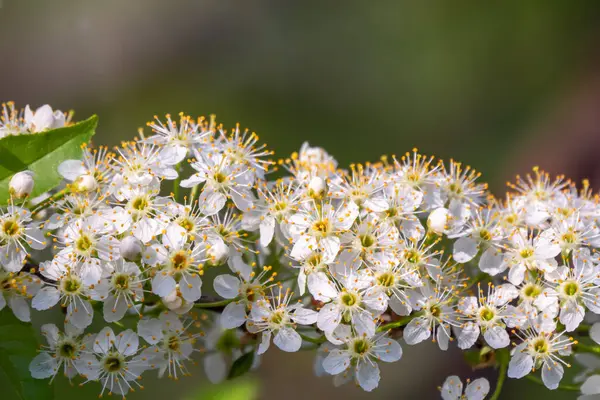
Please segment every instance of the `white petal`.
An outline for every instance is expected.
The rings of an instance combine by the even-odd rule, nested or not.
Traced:
[[[472,347],[475,343],[479,337],[480,331],[479,327],[475,323],[471,322],[467,322],[462,328],[461,327],[457,336],[458,342],[458,347],[462,349],[467,349]]]
[[[453,251],[453,259],[460,263],[464,263],[468,262],[474,258],[477,254],[479,250],[477,241],[472,238],[468,236],[460,237],[454,244]]]
[[[60,298],[60,294],[58,290],[54,287],[50,286],[46,286],[40,290],[32,300],[32,307],[37,310],[46,310],[52,307],[57,304]]]
[[[145,318],[139,321],[137,331],[140,336],[147,342],[152,345],[157,343],[163,338],[162,324],[159,320],[154,318],[150,319],[149,318]]]
[[[219,351],[214,353],[210,353],[204,356],[204,361],[203,359],[205,373],[209,381],[214,384],[221,382],[226,379],[227,369],[227,365],[222,355]]]
[[[356,377],[358,382],[362,389],[369,392],[373,390],[378,386],[380,378],[380,372],[378,367],[376,363],[363,362],[358,365],[356,372]]]
[[[571,332],[575,330],[583,320],[585,314],[585,310],[582,306],[577,304],[569,303],[561,308],[559,320],[564,325],[567,332]]]
[[[152,281],[152,291],[161,297],[165,297],[172,293],[176,289],[176,284],[175,280],[171,276],[166,273],[158,271]]]
[[[240,279],[231,275],[223,274],[225,275],[220,275],[215,278],[213,283],[214,289],[220,296],[226,299],[232,299],[238,296],[239,292],[240,284]]]
[[[593,375],[589,377],[588,377],[584,383],[582,385],[580,391],[581,389],[582,394],[587,395],[591,395],[600,394],[600,375]]]
[[[294,312],[291,316],[292,320],[297,323],[303,325],[309,325],[313,324],[317,322],[318,314],[316,311],[312,310],[303,307],[299,307],[294,310]]]
[[[330,303],[323,306],[319,311],[317,322],[317,326],[322,330],[331,332],[338,326],[341,320],[341,312],[338,306],[332,303]]]
[[[67,180],[71,181],[75,181],[78,177],[88,172],[84,166],[82,160],[66,160],[59,165],[58,170],[59,174]]]
[[[332,349],[329,353],[323,362],[323,367],[326,372],[332,375],[336,375],[346,370],[350,364],[350,355],[346,352],[342,351],[338,349]]]
[[[113,330],[109,327],[105,327],[96,335],[93,346],[93,351],[102,354],[106,354],[111,348],[116,340]]]
[[[400,360],[402,356],[402,349],[400,345],[397,341],[390,338],[384,338],[379,339],[376,343],[377,347],[374,351],[379,360],[386,362],[394,362]]]
[[[427,339],[431,336],[431,331],[429,327],[429,322],[427,318],[422,317],[418,317],[410,321],[406,328],[404,332],[404,339],[407,344],[412,345],[419,343]]]
[[[273,237],[275,230],[275,226],[276,222],[274,217],[270,216],[265,216],[259,227],[260,229],[260,242],[263,247],[267,247],[270,243]]]
[[[468,384],[465,390],[465,395],[467,396],[467,400],[484,400],[488,393],[489,393],[490,387],[488,380],[484,378],[479,378],[474,380]]]
[[[126,356],[130,356],[136,353],[138,349],[139,343],[139,339],[137,335],[130,328],[120,333],[116,338],[115,346],[120,353]]]
[[[21,321],[26,322],[31,322],[30,310],[29,305],[27,301],[24,297],[16,296],[10,296],[8,302],[8,304],[11,309],[16,317]]]
[[[600,322],[595,322],[591,327],[589,333],[590,338],[595,342],[598,344],[600,344]]]
[[[284,351],[289,352],[295,352],[299,350],[302,344],[302,340],[299,334],[295,330],[288,327],[280,329],[273,339],[274,344],[279,348]]]
[[[195,302],[201,298],[201,293],[202,281],[199,275],[195,274],[190,275],[186,273],[180,282],[179,287],[183,298],[188,302]]]
[[[103,315],[106,322],[115,322],[121,320],[124,316],[128,308],[127,303],[124,298],[119,298],[111,295],[104,300],[103,311]]]
[[[462,396],[463,390],[463,384],[458,376],[448,376],[444,382],[441,389],[441,396],[443,400],[458,400]]]
[[[545,362],[542,367],[542,373],[541,371],[542,380],[548,389],[553,390],[557,388],[564,374],[564,370],[561,364],[557,362]]]
[[[57,360],[49,354],[44,352],[45,353],[38,354],[31,362],[29,366],[29,370],[33,378],[38,379],[45,379],[57,373],[58,368],[57,364]]]
[[[518,352],[511,358],[507,375],[510,378],[520,379],[530,373],[533,367],[533,357],[525,353]]]
[[[510,344],[510,338],[506,330],[499,325],[495,325],[490,328],[486,329],[483,335],[486,341],[492,348],[497,349],[504,348]]]
[[[314,272],[308,275],[308,287],[309,291],[317,301],[328,301],[331,299],[336,297],[338,293],[333,283],[324,272]]]
[[[228,304],[223,311],[220,317],[220,322],[224,329],[229,329],[236,328],[242,325],[246,320],[246,306],[241,303],[237,303],[233,302]]]

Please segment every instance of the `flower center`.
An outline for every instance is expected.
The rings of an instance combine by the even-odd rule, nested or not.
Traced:
[[[441,316],[442,312],[442,310],[440,306],[438,305],[434,305],[430,307],[429,311],[430,313],[433,317],[438,318]]]
[[[495,313],[492,309],[485,307],[480,310],[479,315],[482,321],[484,321],[488,322],[494,319],[495,315]]]
[[[393,273],[388,272],[384,272],[386,273],[383,273],[377,277],[377,281],[380,285],[384,287],[388,287],[388,288],[393,286],[395,282],[395,278]]]
[[[187,218],[183,218],[183,219],[179,221],[179,226],[180,226],[186,230],[188,232],[192,232],[195,226],[193,222],[189,219]]]
[[[324,235],[328,232],[329,228],[329,220],[325,219],[315,223],[313,226],[313,230],[318,233]]]
[[[549,349],[549,345],[547,340],[545,339],[547,338],[539,338],[534,341],[532,346],[534,351],[539,354],[545,354],[547,353]]]
[[[190,261],[186,252],[182,251],[178,251],[178,252],[174,254],[171,258],[171,260],[172,268],[177,271],[182,271],[186,269],[189,265]]]
[[[490,241],[492,238],[492,236],[490,232],[486,229],[482,229],[479,234],[482,241]]]
[[[367,248],[368,248],[374,245],[375,243],[375,238],[371,235],[361,235],[360,238],[360,240],[362,247]]]
[[[273,313],[272,313],[270,317],[270,323],[277,326],[281,325],[284,320],[284,313],[281,311],[277,311]]]
[[[523,290],[524,295],[527,297],[532,298],[536,298],[542,292],[542,288],[539,286],[534,284],[530,284],[526,286],[525,286]]]
[[[526,259],[532,257],[534,253],[534,250],[531,248],[527,248],[520,251],[520,256],[524,259]]]
[[[92,240],[89,236],[84,234],[79,237],[76,242],[76,248],[81,252],[88,252],[93,245],[93,241]]]
[[[80,280],[74,277],[69,276],[71,277],[64,278],[62,288],[63,286],[63,291],[69,294],[73,294],[78,293],[82,285]]]
[[[405,250],[404,256],[407,261],[412,264],[416,264],[420,262],[421,258],[421,256],[419,252],[413,249],[407,249],[409,250]]]
[[[394,207],[392,207],[385,211],[386,216],[389,218],[393,218],[397,216],[398,214],[398,210]]]
[[[576,235],[572,232],[568,232],[564,234],[563,234],[561,238],[563,242],[567,243],[568,244],[572,244],[576,242]]]
[[[181,342],[179,336],[175,335],[172,336],[167,339],[167,345],[168,349],[174,352],[179,352],[181,346]]]
[[[5,234],[6,235],[10,237],[16,236],[19,234],[20,230],[20,225],[14,220],[8,220],[3,223],[2,229]]]
[[[135,198],[134,198],[131,204],[131,207],[135,210],[139,211],[143,211],[147,209],[149,205],[149,200],[145,197],[137,197]]]
[[[62,343],[59,347],[59,353],[61,357],[67,358],[71,359],[74,358],[76,351],[76,347],[73,343],[69,342],[64,342],[66,343]]]
[[[220,172],[218,172],[214,174],[214,180],[218,183],[222,183],[226,182],[227,178],[228,177],[224,174]]]
[[[371,346],[370,347],[370,343],[367,340],[363,339],[357,339],[353,344],[353,349],[356,354],[362,356],[366,354],[369,350]]]
[[[124,360],[120,356],[116,355],[108,355],[104,360],[103,364],[104,370],[110,373],[114,373],[119,371],[123,368],[124,364]]]
[[[569,281],[571,282],[566,282],[563,286],[563,290],[564,294],[571,297],[576,295],[579,293],[580,287],[579,289],[579,285],[577,282]]]
[[[113,284],[116,289],[121,290],[125,290],[129,289],[130,281],[130,276],[125,274],[117,274],[113,279]]]
[[[347,292],[345,292],[341,295],[340,300],[342,304],[348,307],[351,307],[357,304],[358,300],[359,300],[357,295],[353,293]]]

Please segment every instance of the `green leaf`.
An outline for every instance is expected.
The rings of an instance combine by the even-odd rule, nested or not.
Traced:
[[[31,399],[48,400],[53,398],[53,390],[46,380],[38,380],[31,377],[29,370],[29,365],[31,361],[37,354],[38,343],[31,325],[20,322],[14,317],[11,311],[6,308],[0,312],[0,386],[2,390],[2,400],[18,399],[27,400]]]
[[[240,379],[233,382],[225,382],[215,385],[205,385],[183,398],[186,400],[253,400],[258,398],[259,386],[257,380]]]
[[[56,187],[62,179],[58,172],[58,167],[60,163],[68,159],[79,159],[82,153],[81,145],[89,141],[94,134],[98,119],[96,115],[88,119],[70,126],[40,133],[3,137],[0,141],[0,203],[5,204],[9,201],[9,181],[15,173],[25,170],[34,171],[35,186],[31,197],[35,197]]]
[[[254,360],[254,352],[250,352],[243,355],[239,358],[233,363],[229,372],[228,379],[232,379],[241,376],[250,370]]]

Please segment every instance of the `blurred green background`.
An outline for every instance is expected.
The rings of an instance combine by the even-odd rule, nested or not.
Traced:
[[[130,137],[153,116],[182,111],[196,116],[214,113],[227,127],[237,122],[252,129],[282,158],[298,148],[305,141],[324,147],[343,164],[378,159],[381,154],[401,154],[417,146],[423,153],[461,160],[481,171],[495,193],[502,196],[505,181],[535,165],[578,179],[585,177],[600,185],[600,23],[599,1],[371,1],[281,1],[78,0],[0,0],[0,99],[36,106],[46,103],[64,110],[75,109],[80,120],[95,112],[101,119],[96,142],[112,145]],[[128,396],[132,399],[239,399],[370,398],[438,398],[437,386],[452,372],[464,378],[484,374],[493,379],[494,371],[471,372],[457,351],[440,352],[432,343],[414,347],[405,346],[403,361],[383,368],[380,388],[370,396],[349,385],[335,390],[328,378],[313,378],[311,353],[285,355],[274,348],[264,358],[260,371],[241,381],[211,388],[202,378],[201,368],[195,368],[194,376],[175,383],[145,378],[146,391]],[[94,399],[99,387],[70,388],[62,379],[55,390],[60,399]],[[502,398],[522,398],[529,384],[510,381]],[[528,393],[559,400],[560,394],[532,387]]]

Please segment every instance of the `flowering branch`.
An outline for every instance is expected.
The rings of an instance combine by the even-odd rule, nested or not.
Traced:
[[[193,118],[182,113],[148,122],[151,133],[112,150],[78,145],[92,137],[97,118],[72,124],[68,115],[47,107],[19,110],[7,102],[0,112],[0,142],[0,158],[19,161],[10,171],[28,169],[0,178],[0,198],[7,206],[0,208],[0,309],[6,305],[20,321],[31,322],[30,307],[40,312],[61,306],[65,320],[41,326],[46,343],[24,372],[36,379],[54,379],[60,370],[71,380],[99,383],[101,393],[124,395],[141,386],[139,379],[153,369],[174,378],[188,374],[187,366],[202,355],[207,377],[214,382],[238,376],[257,366],[261,356],[273,345],[286,352],[316,349],[316,369],[332,376],[337,385],[352,380],[366,392],[378,388],[381,364],[400,361],[403,345],[413,346],[432,339],[443,352],[456,345],[477,368],[496,367],[499,377],[490,399],[498,400],[506,379],[530,379],[548,388],[580,391],[584,395],[600,394],[595,367],[584,366],[582,387],[563,383],[564,369],[581,360],[573,354],[600,356],[600,324],[586,325],[584,319],[600,313],[600,260],[595,249],[600,248],[600,206],[585,180],[580,187],[562,177],[553,178],[536,168],[525,178],[518,177],[505,199],[494,199],[473,169],[451,159],[447,164],[413,150],[402,157],[384,157],[377,163],[354,164],[343,170],[326,150],[304,144],[298,152],[276,162],[256,133],[235,127],[227,131],[212,118]],[[464,388],[460,377],[450,375],[440,388],[442,399],[482,399],[490,393],[490,383],[484,378],[468,380]],[[89,332],[94,317],[107,323],[99,332]],[[40,141],[52,143],[49,155],[38,151]],[[273,180],[271,173],[277,169],[288,174]],[[169,198],[162,194],[170,181],[173,186]],[[7,376],[23,376],[23,371],[5,371]],[[3,155],[5,148],[24,149]],[[531,374],[540,369],[541,381]],[[181,199],[181,188],[191,190]]]

